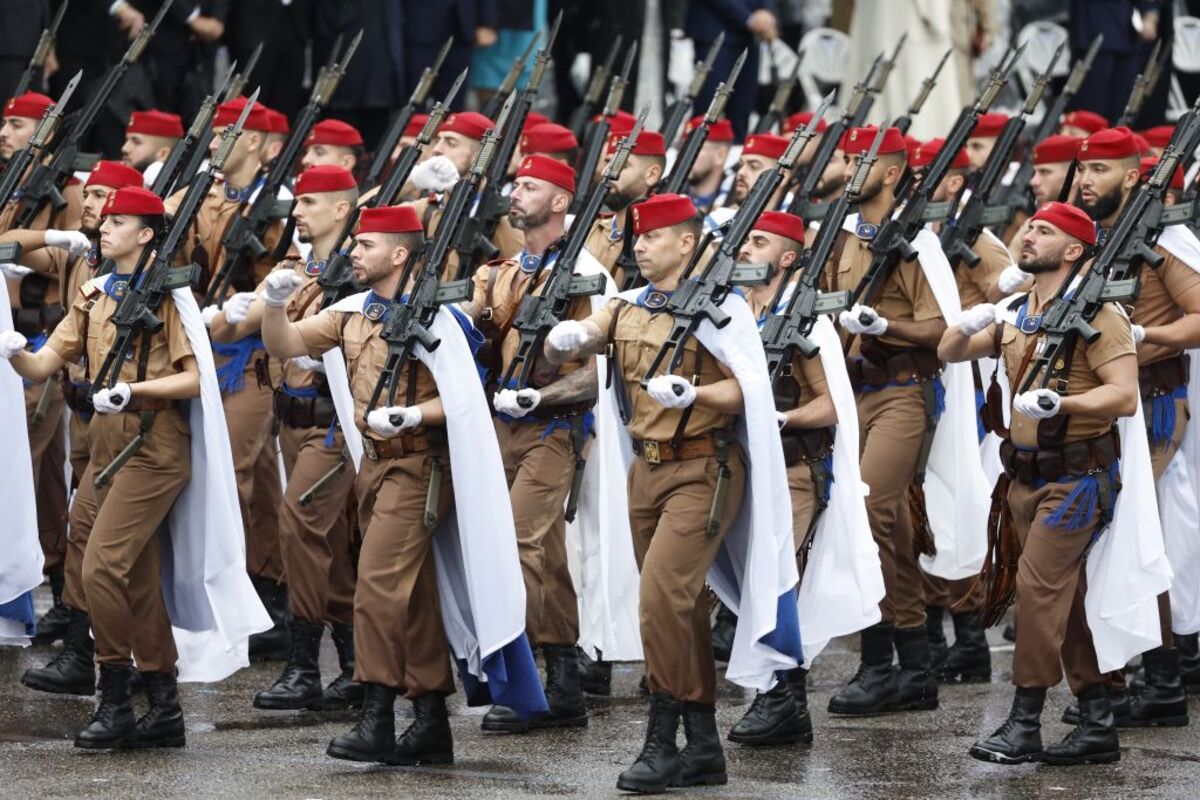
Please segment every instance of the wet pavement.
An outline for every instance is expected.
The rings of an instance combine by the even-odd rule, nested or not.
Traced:
[[[520,735],[484,734],[478,728],[484,709],[465,708],[459,694],[451,699],[457,763],[450,767],[404,769],[350,764],[324,756],[327,741],[353,724],[354,713],[270,712],[253,709],[250,699],[277,676],[279,664],[256,664],[218,685],[186,685],[181,692],[187,720],[188,746],[181,750],[105,753],[76,751],[70,739],[91,713],[92,699],[37,693],[18,684],[23,669],[44,663],[55,650],[42,646],[22,650],[0,648],[0,798],[168,798],[173,797],[316,798],[420,797],[425,798],[616,797],[615,776],[636,757],[645,732],[645,711],[636,689],[642,673],[640,664],[617,665],[612,699],[589,699],[590,724],[587,728]],[[977,762],[965,750],[982,733],[989,733],[1004,720],[1011,701],[1011,645],[992,631],[993,683],[942,688],[940,709],[864,719],[833,718],[824,712],[829,698],[857,666],[854,640],[835,641],[818,660],[808,683],[816,737],[813,745],[754,749],[726,743],[730,785],[686,792],[687,796],[723,798],[1004,798],[1196,798],[1200,792],[1200,696],[1190,700],[1194,725],[1181,729],[1122,731],[1122,760],[1115,765],[1063,768],[1030,765],[1008,768]],[[722,682],[718,704],[718,724],[725,731],[743,714],[751,698],[736,686]],[[1068,728],[1057,720],[1070,695],[1061,685],[1049,696],[1042,735],[1049,741],[1063,736]],[[336,657],[326,636],[321,665],[326,681],[335,674]]]

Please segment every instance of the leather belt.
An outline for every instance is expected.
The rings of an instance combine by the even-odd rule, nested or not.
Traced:
[[[1165,359],[1139,367],[1138,378],[1142,398],[1146,399],[1170,394],[1180,387],[1188,384],[1190,376],[1190,361],[1186,353],[1175,357]]]
[[[717,454],[718,446],[715,433],[684,439],[677,443],[633,439],[633,451],[649,463],[654,464],[713,456]]]
[[[90,398],[91,394],[91,382],[78,383],[70,380],[62,380],[62,387],[63,393],[66,404],[74,413],[90,417],[95,411]]]
[[[1019,449],[1007,439],[1001,442],[1000,456],[1007,477],[1027,485],[1034,485],[1038,480],[1053,482],[1066,478],[1081,477],[1091,472],[1106,470],[1119,460],[1120,448],[1119,436],[1115,430],[1101,436],[1070,443],[1058,448]]]
[[[785,465],[789,467],[801,463],[811,463],[822,460],[832,453],[835,428],[831,426],[817,429],[797,430],[785,430],[780,433],[785,459]]]
[[[295,397],[276,389],[274,396],[274,407],[276,418],[284,425],[292,429],[327,428],[332,424],[336,413],[332,399],[327,397]]]
[[[588,401],[569,405],[545,406],[540,405],[527,414],[526,417],[544,421],[548,421],[555,418],[566,418],[582,416],[592,410],[594,406],[594,401]]]
[[[872,359],[847,359],[847,369],[854,392],[861,392],[864,386],[881,387],[890,384],[906,384],[912,381],[924,381],[937,377],[943,368],[935,352],[921,348],[916,348]]]
[[[405,432],[391,439],[381,440],[363,437],[364,456],[372,460],[379,460],[399,458],[414,454],[428,451],[431,447],[428,438],[422,433]]]

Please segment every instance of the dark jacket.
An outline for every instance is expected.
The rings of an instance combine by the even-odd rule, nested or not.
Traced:
[[[1070,45],[1074,52],[1085,52],[1096,37],[1102,34],[1104,38],[1101,50],[1118,53],[1134,53],[1141,41],[1132,24],[1132,15],[1135,7],[1143,13],[1156,12],[1160,14],[1160,23],[1163,21],[1163,0],[1071,0],[1068,26]],[[1163,30],[1160,24],[1160,37],[1169,38],[1171,32]]]
[[[686,34],[696,42],[711,43],[722,32],[726,33],[725,48],[736,46],[740,48],[749,44],[753,37],[746,28],[746,20],[754,11],[762,9],[777,12],[775,0],[691,0],[688,9],[686,27]]]

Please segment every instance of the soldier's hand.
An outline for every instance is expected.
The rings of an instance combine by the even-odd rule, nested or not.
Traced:
[[[270,273],[265,280],[261,296],[264,303],[269,306],[279,308],[284,306],[291,295],[303,282],[303,278],[292,269],[279,269]],[[230,302],[238,296],[234,295]]]
[[[18,280],[33,272],[31,268],[11,262],[0,263],[0,272],[4,277]]]
[[[400,434],[403,430],[417,426],[422,420],[423,415],[418,406],[391,406],[378,408],[370,412],[367,416],[367,423],[369,430],[385,438],[392,438]]]
[[[92,246],[92,242],[86,235],[79,231],[68,231],[49,229],[44,232],[45,244],[50,247],[66,250],[71,257],[77,257],[89,251]]]
[[[259,296],[253,292],[241,292],[235,294],[225,302],[224,307],[226,321],[232,324],[237,324],[245,320],[254,301]]]
[[[532,388],[526,388],[519,390],[503,389],[493,395],[493,406],[496,411],[507,415],[516,419],[520,419],[537,408],[541,400],[540,392]]]
[[[1017,265],[1010,265],[1001,272],[997,279],[997,286],[1000,292],[1005,295],[1010,295],[1020,290],[1026,283],[1032,279],[1032,275],[1022,270]]]
[[[221,309],[214,305],[210,305],[203,308],[201,311],[202,320],[206,327],[211,328],[214,319],[221,313]]]
[[[295,366],[301,369],[311,371],[324,373],[325,369],[324,362],[320,359],[316,359],[306,355],[296,357],[291,360]]]
[[[548,333],[545,340],[545,347],[548,352],[565,353],[572,351],[583,345],[587,338],[587,330],[580,321],[573,320],[566,320],[555,325]]]
[[[1052,390],[1044,388],[1040,388],[1017,395],[1013,400],[1013,410],[1035,419],[1041,420],[1050,418],[1058,414],[1061,406],[1061,396]]]
[[[1146,334],[1144,326],[1133,324],[1131,327],[1131,334],[1134,345],[1137,346],[1141,344],[1145,339]]]
[[[128,383],[120,382],[110,389],[106,388],[98,390],[92,397],[93,406],[97,412],[106,414],[119,413],[129,401],[131,396],[131,390]]]
[[[887,330],[888,324],[887,320],[879,316],[878,312],[867,306],[857,304],[849,310],[841,312],[839,320],[843,328],[852,335],[871,335],[876,336],[881,335]]]
[[[984,330],[996,321],[996,309],[994,305],[989,303],[982,303],[968,309],[962,313],[958,325],[962,333],[967,336],[971,336]]]
[[[459,174],[453,163],[447,156],[435,155],[417,165],[412,171],[410,179],[413,184],[422,190],[439,192],[447,190],[453,186],[459,179]]]
[[[0,358],[10,359],[18,353],[23,351],[27,345],[27,341],[26,337],[14,330],[9,329],[0,333]]]
[[[653,378],[647,383],[646,390],[653,400],[668,408],[684,408],[693,404],[696,396],[696,389],[689,381],[682,377],[675,375],[666,375]]]

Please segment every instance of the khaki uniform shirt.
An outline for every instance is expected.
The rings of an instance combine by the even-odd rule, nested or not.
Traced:
[[[973,249],[982,260],[974,267],[970,267],[965,263],[961,263],[955,268],[954,272],[962,309],[967,309],[979,304],[987,302],[987,295],[995,286],[1001,271],[1014,263],[1006,247],[995,238],[985,233],[979,237]]]
[[[294,322],[314,316],[320,312],[324,293],[317,281],[318,276],[310,276],[305,273],[305,265],[297,264],[297,272],[307,279],[289,298],[286,307],[288,319]],[[291,358],[283,361],[281,371],[283,382],[295,390],[314,386],[317,372],[297,366]]]
[[[601,212],[593,223],[592,228],[585,242],[585,247],[592,256],[603,265],[610,275],[615,275],[616,263],[624,243],[625,211],[617,212]]]
[[[1144,266],[1140,273],[1140,290],[1138,298],[1132,305],[1131,323],[1146,327],[1167,325],[1184,317],[1184,312],[1174,300],[1200,284],[1200,274],[1160,245],[1153,249],[1164,257],[1164,261],[1157,269]],[[1137,350],[1139,366],[1179,356],[1183,350],[1163,346],[1143,343]]]

